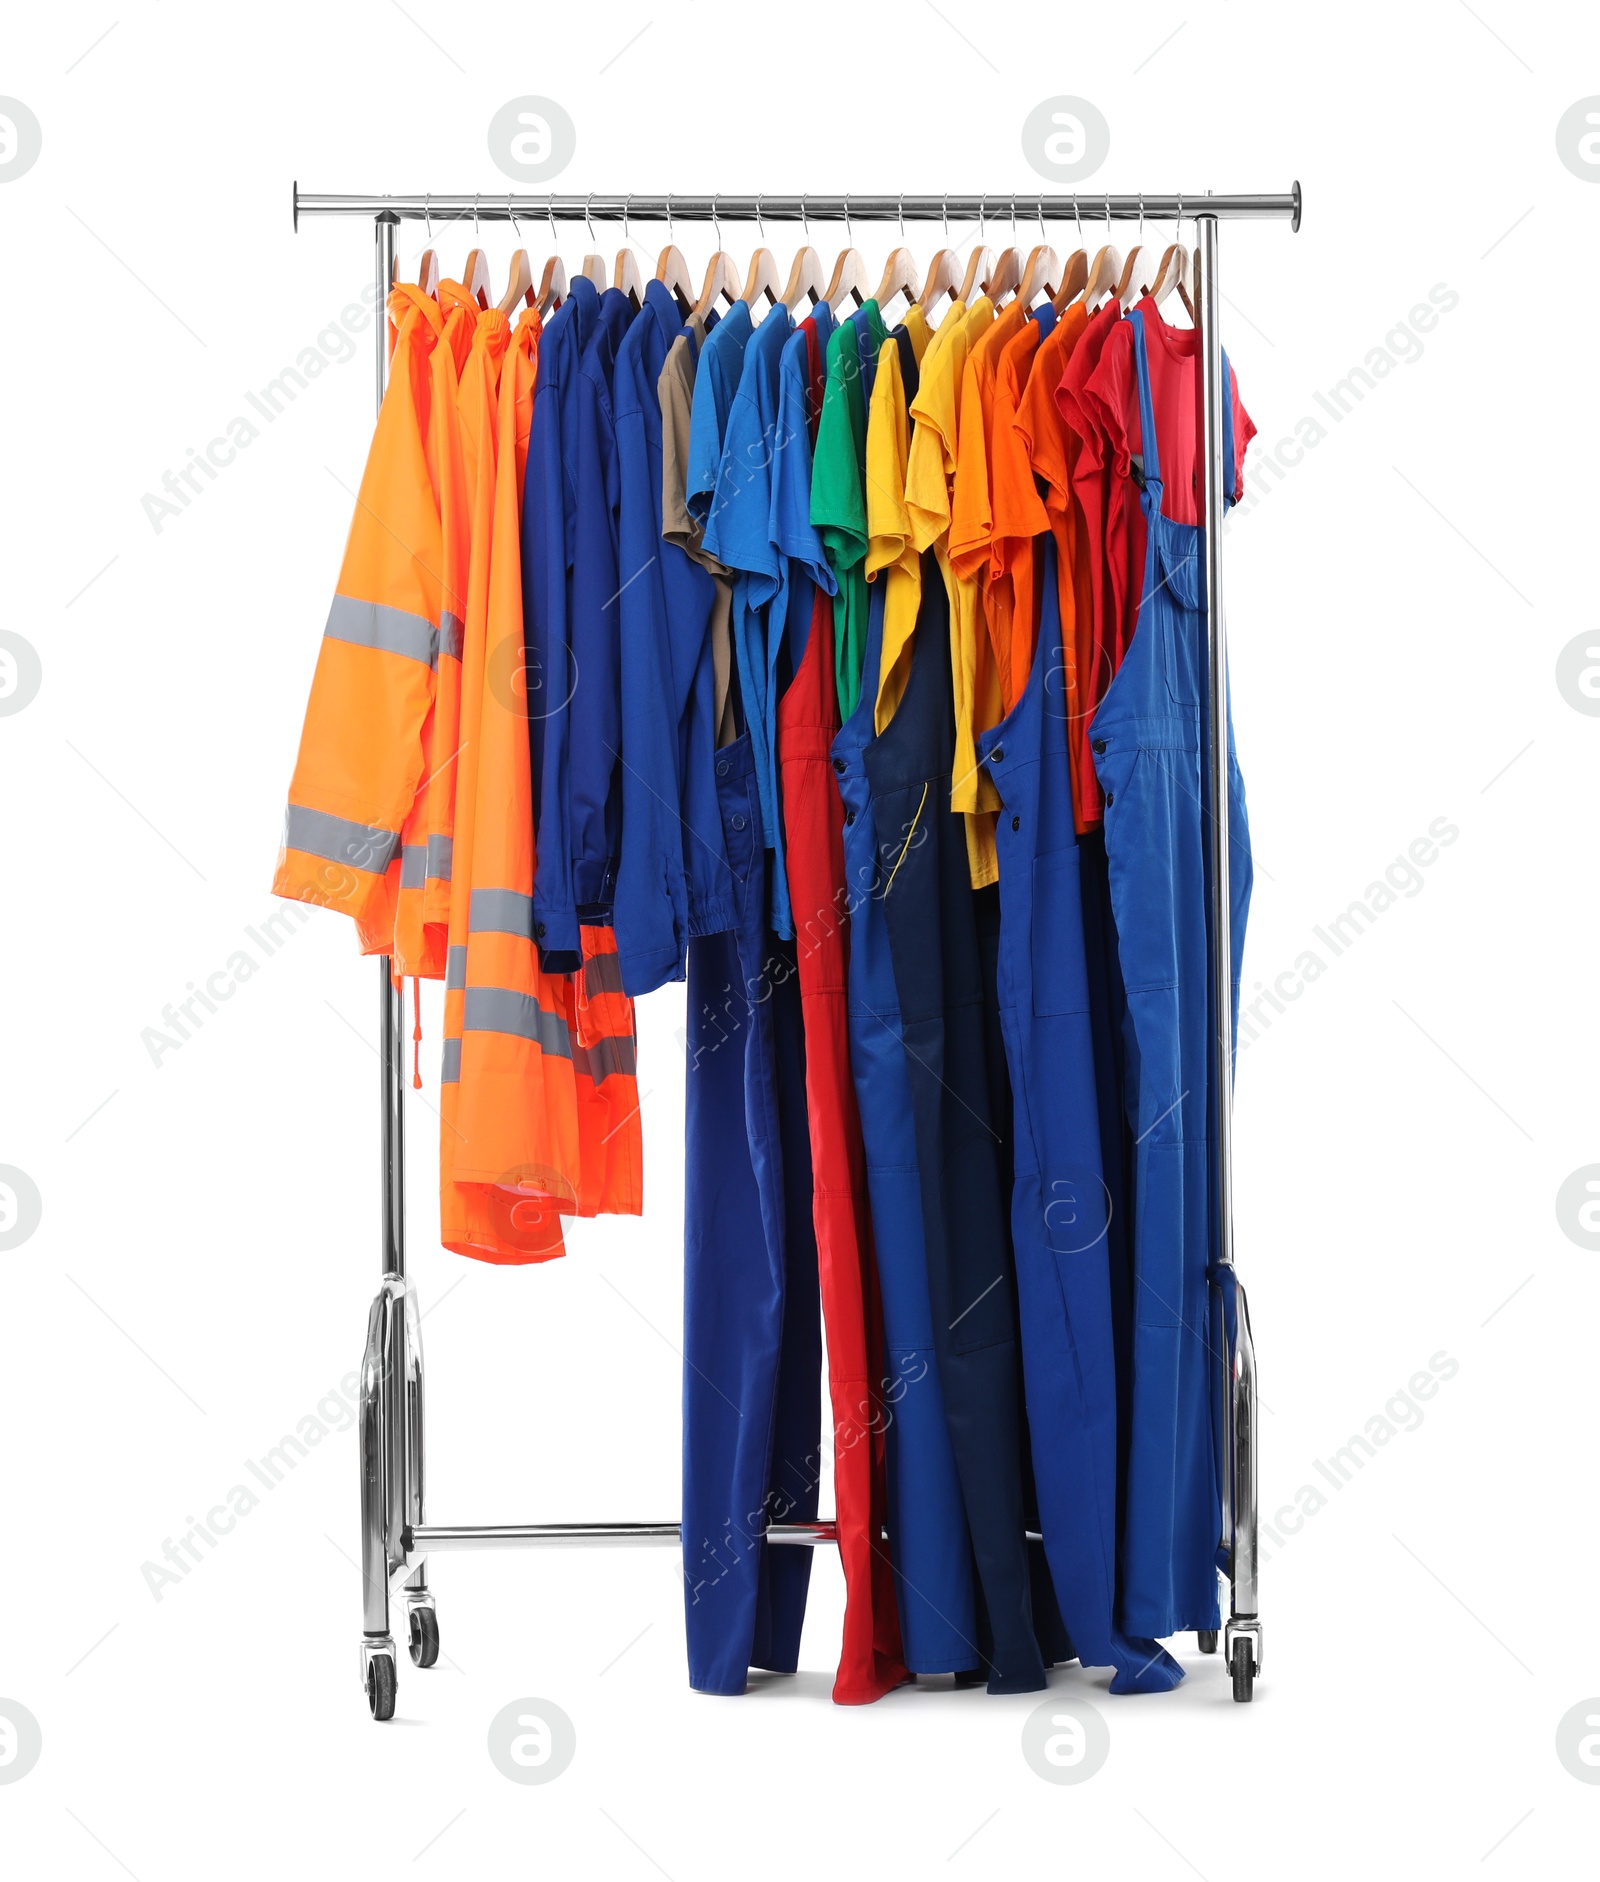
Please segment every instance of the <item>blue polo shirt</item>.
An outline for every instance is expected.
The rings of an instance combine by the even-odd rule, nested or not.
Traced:
[[[620,621],[620,692],[622,723],[622,842],[613,920],[624,993],[637,997],[685,974],[687,937],[731,923],[731,882],[711,773],[713,732],[709,707],[697,713],[696,680],[710,659],[707,631],[716,592],[712,575],[677,543],[662,540],[663,427],[658,384],[667,353],[685,328],[670,290],[651,280],[643,309],[618,348],[613,385],[619,479]]]
[[[577,393],[581,356],[598,314],[599,295],[591,282],[581,276],[571,283],[569,296],[542,332],[532,411],[522,521],[522,567],[531,769],[536,828],[542,829],[546,806],[559,785],[564,826],[565,716],[571,693],[570,654],[571,588],[576,546],[576,487]],[[551,972],[575,971],[582,964],[575,937],[569,958],[557,952],[543,961]]]
[[[803,658],[811,623],[815,589],[819,586],[831,597],[838,591],[820,536],[810,520],[812,463],[811,434],[821,414],[811,407],[806,334],[798,328],[785,346],[780,362],[779,432],[787,444],[775,464],[772,513],[773,537],[786,563],[785,623],[781,644],[773,649],[778,692],[784,689]],[[820,301],[811,313],[818,353],[824,357],[835,325],[828,303]]]
[[[719,473],[728,418],[740,382],[744,352],[754,328],[748,304],[740,300],[707,336],[697,363],[688,455],[686,500],[690,515],[703,526],[707,525]]]

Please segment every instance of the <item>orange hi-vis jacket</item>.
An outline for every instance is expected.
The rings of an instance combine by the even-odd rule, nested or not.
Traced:
[[[556,976],[540,969],[533,928],[534,833],[521,587],[520,518],[541,321],[531,309],[508,337],[503,315],[483,314],[462,383],[462,432],[471,443],[469,481],[474,489],[457,784],[456,894],[451,911],[441,1103],[441,1222],[447,1247],[495,1263],[529,1263],[562,1255],[561,1213],[638,1212],[643,1205],[632,1003],[622,995],[611,931],[585,930],[585,968],[580,976]],[[498,402],[490,395],[498,366]]]
[[[424,770],[443,622],[460,618],[459,590],[447,590],[440,492],[457,470],[450,444],[455,435],[453,386],[448,413],[436,412],[437,361],[446,315],[416,288],[398,287],[390,297],[390,314],[399,327],[391,368],[312,682],[273,884],[275,894],[340,910],[355,919],[363,953],[389,953],[394,948],[402,832],[413,812]],[[440,362],[454,379],[447,347]]]

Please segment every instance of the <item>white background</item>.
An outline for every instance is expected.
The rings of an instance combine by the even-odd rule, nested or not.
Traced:
[[[1600,195],[1557,162],[1556,120],[1600,83],[1593,10],[1433,0],[1414,6],[899,7],[889,14],[725,5],[210,7],[169,3],[19,9],[0,78],[42,121],[41,161],[0,193],[5,291],[2,620],[41,653],[43,691],[1,727],[7,877],[0,1156],[39,1185],[43,1226],[0,1260],[0,1691],[42,1722],[42,1761],[0,1796],[0,1863],[14,1876],[159,1877],[403,1872],[805,1877],[819,1872],[1254,1874],[1560,1873],[1593,1849],[1599,1797],[1557,1762],[1557,1721],[1600,1688],[1594,1605],[1594,1347],[1600,1260],[1561,1233],[1556,1190],[1600,1153],[1595,1067],[1594,720],[1557,692],[1557,652],[1594,623],[1595,221]],[[818,1555],[801,1674],[729,1701],[689,1693],[671,1552],[447,1557],[434,1565],[446,1660],[425,1676],[402,1658],[397,1722],[375,1728],[359,1686],[355,1439],[337,1429],[158,1602],[142,1569],[355,1369],[378,1272],[376,974],[336,916],[316,914],[190,1039],[155,1066],[140,1034],[260,928],[301,714],[372,420],[371,330],[158,533],[140,503],[323,331],[371,277],[371,231],[359,221],[290,223],[290,190],[505,190],[484,140],[494,110],[526,91],[559,98],[579,131],[563,190],[1037,191],[1018,144],[1022,118],[1052,92],[1092,98],[1113,132],[1099,188],[1306,190],[1305,224],[1225,227],[1226,337],[1264,452],[1313,415],[1328,433],[1228,534],[1234,709],[1258,860],[1245,980],[1270,979],[1440,816],[1460,838],[1241,1058],[1237,1102],[1238,1248],[1260,1349],[1266,1511],[1319,1484],[1328,1499],[1263,1569],[1266,1662],[1253,1708],[1232,1705],[1221,1663],[1177,1641],[1191,1676],[1170,1698],[1116,1701],[1074,1666],[1050,1690],[1092,1700],[1111,1730],[1106,1768],[1077,1788],[1042,1783],[1019,1750],[1032,1699],[911,1689],[860,1711],[829,1703],[842,1594],[836,1561]],[[442,1522],[676,1516],[682,1112],[681,987],[641,1007],[647,1215],[573,1229],[568,1260],[525,1272],[482,1269],[436,1246],[437,1003],[426,1012],[425,1090],[411,1105],[411,1261],[427,1314],[431,1515]],[[508,1784],[485,1752],[489,1718],[523,1695],[554,1700],[576,1723],[577,1759],[546,1788]],[[1460,1372],[1340,1491],[1314,1471],[1440,1351]],[[1442,282],[1460,304],[1338,425],[1315,403]],[[857,226],[874,271],[894,231]],[[513,241],[485,225],[497,279]],[[698,269],[709,231],[677,230]]]

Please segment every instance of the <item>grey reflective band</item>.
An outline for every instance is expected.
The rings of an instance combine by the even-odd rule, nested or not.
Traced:
[[[439,651],[460,661],[462,657],[463,641],[463,621],[448,610],[443,610],[439,634]]]
[[[400,843],[400,833],[360,823],[291,803],[286,807],[283,846],[380,875],[386,871]]]
[[[615,1035],[599,1038],[590,1047],[577,1046],[573,1053],[575,1071],[587,1074],[597,1085],[613,1074],[636,1076],[636,1041],[631,1035]]]
[[[445,985],[446,991],[465,989],[466,981],[467,947],[463,945],[448,946]]]
[[[545,1010],[530,996],[505,988],[468,988],[465,994],[463,1030],[501,1033],[527,1039],[538,1044],[546,1054],[567,1058],[574,1056],[567,1022],[562,1016]]]
[[[432,668],[436,663],[438,636],[431,622],[402,610],[335,594],[325,630],[325,637],[416,660]]]
[[[460,1083],[461,1067],[461,1040],[457,1038],[444,1040],[442,1055],[441,1083]]]
[[[603,993],[621,993],[623,990],[619,955],[614,952],[591,955],[584,964],[585,992],[591,996]]]
[[[401,866],[400,885],[402,889],[419,890],[425,886],[426,874],[426,851],[423,845],[403,845],[401,851]]]
[[[520,892],[502,889],[474,889],[471,894],[469,909],[469,933],[497,932],[510,934],[531,940],[534,934],[533,897]]]
[[[429,879],[447,882],[451,880],[453,857],[453,838],[442,835],[430,835],[427,840],[426,853],[427,861],[426,874]]]

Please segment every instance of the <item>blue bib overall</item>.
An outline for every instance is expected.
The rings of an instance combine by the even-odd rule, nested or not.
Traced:
[[[963,816],[950,808],[954,729],[948,598],[942,574],[931,552],[924,556],[922,595],[910,675],[894,719],[864,750],[883,890],[881,905],[893,966],[910,1094],[933,1336],[949,1431],[976,1561],[979,1634],[992,1693],[1042,1689],[1045,1661],[1071,1657],[1046,1569],[1025,1543],[1033,1494],[1019,1364],[1015,1278],[1008,1221],[1011,1158],[1005,1064],[990,980],[999,909],[994,888],[971,889]]]
[[[753,753],[748,732],[715,754],[716,779],[737,924],[730,933],[691,937],[688,948],[682,1546],[690,1683],[697,1691],[742,1694],[750,1666],[792,1673],[797,1664],[813,1551],[805,1547],[770,1547],[763,1538],[765,1523],[813,1520],[817,1515],[821,1432],[821,1325],[799,988],[792,945],[775,944],[766,925],[766,865]]]
[[[1105,797],[1104,841],[1125,1006],[1122,1025],[1125,1106],[1132,1139],[1133,1246],[1132,1357],[1121,1619],[1129,1634],[1154,1637],[1219,1627],[1217,1555],[1221,1524],[1220,1482],[1213,1419],[1217,1359],[1211,1350],[1207,1270],[1214,1256],[1211,1032],[1202,720],[1207,684],[1203,530],[1166,518],[1143,319],[1130,313],[1139,393],[1147,547],[1141,604],[1132,643],[1092,722],[1091,750]],[[1252,871],[1243,786],[1234,757],[1230,714],[1228,737],[1232,972],[1235,1017]],[[1231,373],[1223,356],[1224,464],[1233,466]]]
[[[1042,616],[1028,684],[1010,714],[978,740],[978,758],[996,784],[1002,805],[997,831],[1000,904],[999,1000],[1014,1103],[1013,1231],[1027,1403],[1044,1546],[1064,1620],[1083,1664],[1114,1666],[1113,1693],[1169,1690],[1183,1677],[1179,1664],[1151,1639],[1128,1638],[1115,1625],[1118,1451],[1116,1366],[1099,1112],[1077,844],[1069,770],[1067,709],[1054,537],[1043,537]]]
[[[862,754],[871,740],[881,646],[885,583],[872,587],[861,699],[833,741],[833,761],[846,814],[843,835],[849,918],[848,1018],[851,1068],[858,1097],[885,1330],[888,1470],[888,1524],[906,1665],[916,1674],[974,1669],[979,1661],[967,1524],[949,1436],[934,1344],[921,1213],[916,1144],[894,972],[883,915],[873,808]]]

